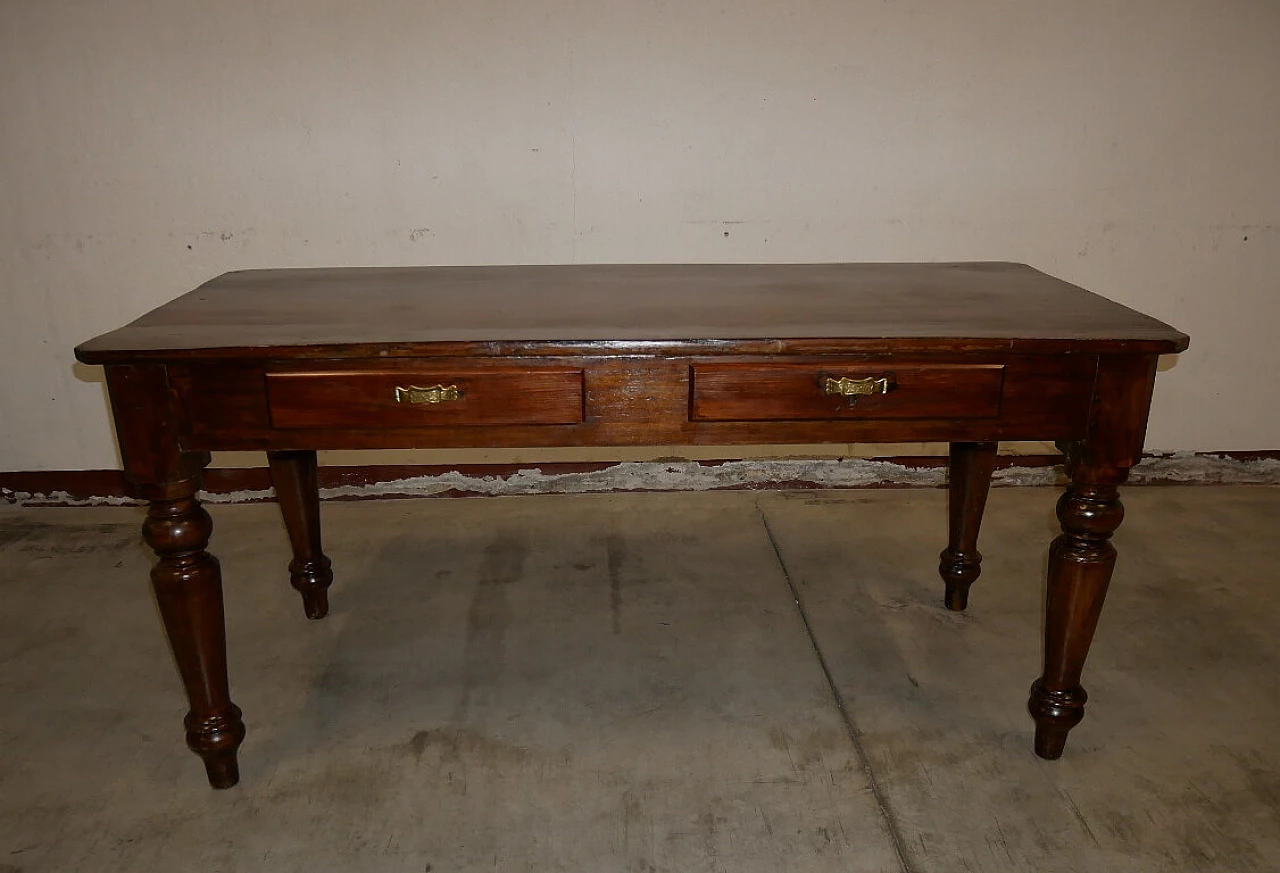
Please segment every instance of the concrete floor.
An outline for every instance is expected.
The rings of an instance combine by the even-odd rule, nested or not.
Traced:
[[[48,871],[770,871],[1274,871],[1280,869],[1280,700],[1279,489],[1239,487],[1129,488],[1117,576],[1085,679],[1091,707],[1058,763],[1034,758],[1024,696],[1037,671],[1044,551],[1054,530],[1050,489],[999,489],[992,493],[981,545],[987,557],[967,615],[944,612],[935,558],[945,535],[942,491],[644,494],[334,503],[323,508],[337,580],[329,619],[307,623],[284,571],[288,552],[275,505],[212,507],[227,593],[233,694],[249,724],[240,787],[214,793],[181,739],[182,698],[150,596],[136,508],[1,510],[0,525],[0,873]]]

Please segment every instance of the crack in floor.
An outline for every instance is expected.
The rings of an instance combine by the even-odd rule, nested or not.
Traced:
[[[825,656],[820,647],[796,584],[791,575],[764,510],[757,501],[755,505],[783,576],[790,591],[812,648],[825,678],[834,702],[841,716],[863,772],[867,779],[878,810],[883,818],[903,873],[915,873],[906,853],[902,834],[884,791],[872,767],[864,746],[862,736],[840,691]]]

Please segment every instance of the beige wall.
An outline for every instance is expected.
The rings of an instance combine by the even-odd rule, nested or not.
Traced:
[[[665,2],[374,2],[273,0],[62,2],[0,0],[0,470],[114,467],[118,463],[98,375],[73,363],[71,347],[229,269],[261,266],[429,263],[1011,259],[1029,263],[1161,317],[1193,335],[1192,349],[1161,378],[1147,444],[1154,449],[1280,449],[1280,335],[1280,4],[1270,0],[1143,0],[1063,3],[1022,0]]]

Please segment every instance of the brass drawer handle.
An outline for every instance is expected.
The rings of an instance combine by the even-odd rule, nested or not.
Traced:
[[[896,380],[893,374],[888,374],[878,377],[868,377],[860,379],[825,377],[822,386],[825,394],[855,397],[859,395],[886,394],[896,387]]]
[[[395,386],[395,399],[397,403],[424,404],[437,404],[459,400],[463,397],[463,393],[456,384],[447,385],[438,384],[430,387],[411,386],[407,387]]]

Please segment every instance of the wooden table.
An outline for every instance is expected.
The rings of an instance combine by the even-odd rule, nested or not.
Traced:
[[[333,572],[321,545],[315,450],[357,448],[714,445],[928,441],[950,442],[949,540],[939,563],[948,608],[962,610],[981,565],[976,543],[999,440],[1055,440],[1065,451],[1071,484],[1057,505],[1063,533],[1050,546],[1043,672],[1029,692],[1037,755],[1057,759],[1087,699],[1079,680],[1117,555],[1108,540],[1123,518],[1117,489],[1140,456],[1159,354],[1185,350],[1189,338],[1161,322],[1022,265],[1002,263],[474,267],[268,270],[228,273],[75,351],[81,362],[104,365],[126,474],[149,507],[142,535],[160,557],[150,576],[191,708],[185,719],[187,744],[203,759],[211,785],[223,789],[238,782],[237,750],[246,733],[240,710],[229,699],[220,565],[206,550],[213,525],[196,497],[211,450],[265,449],[294,554],[289,572],[310,619],[325,617]]]

